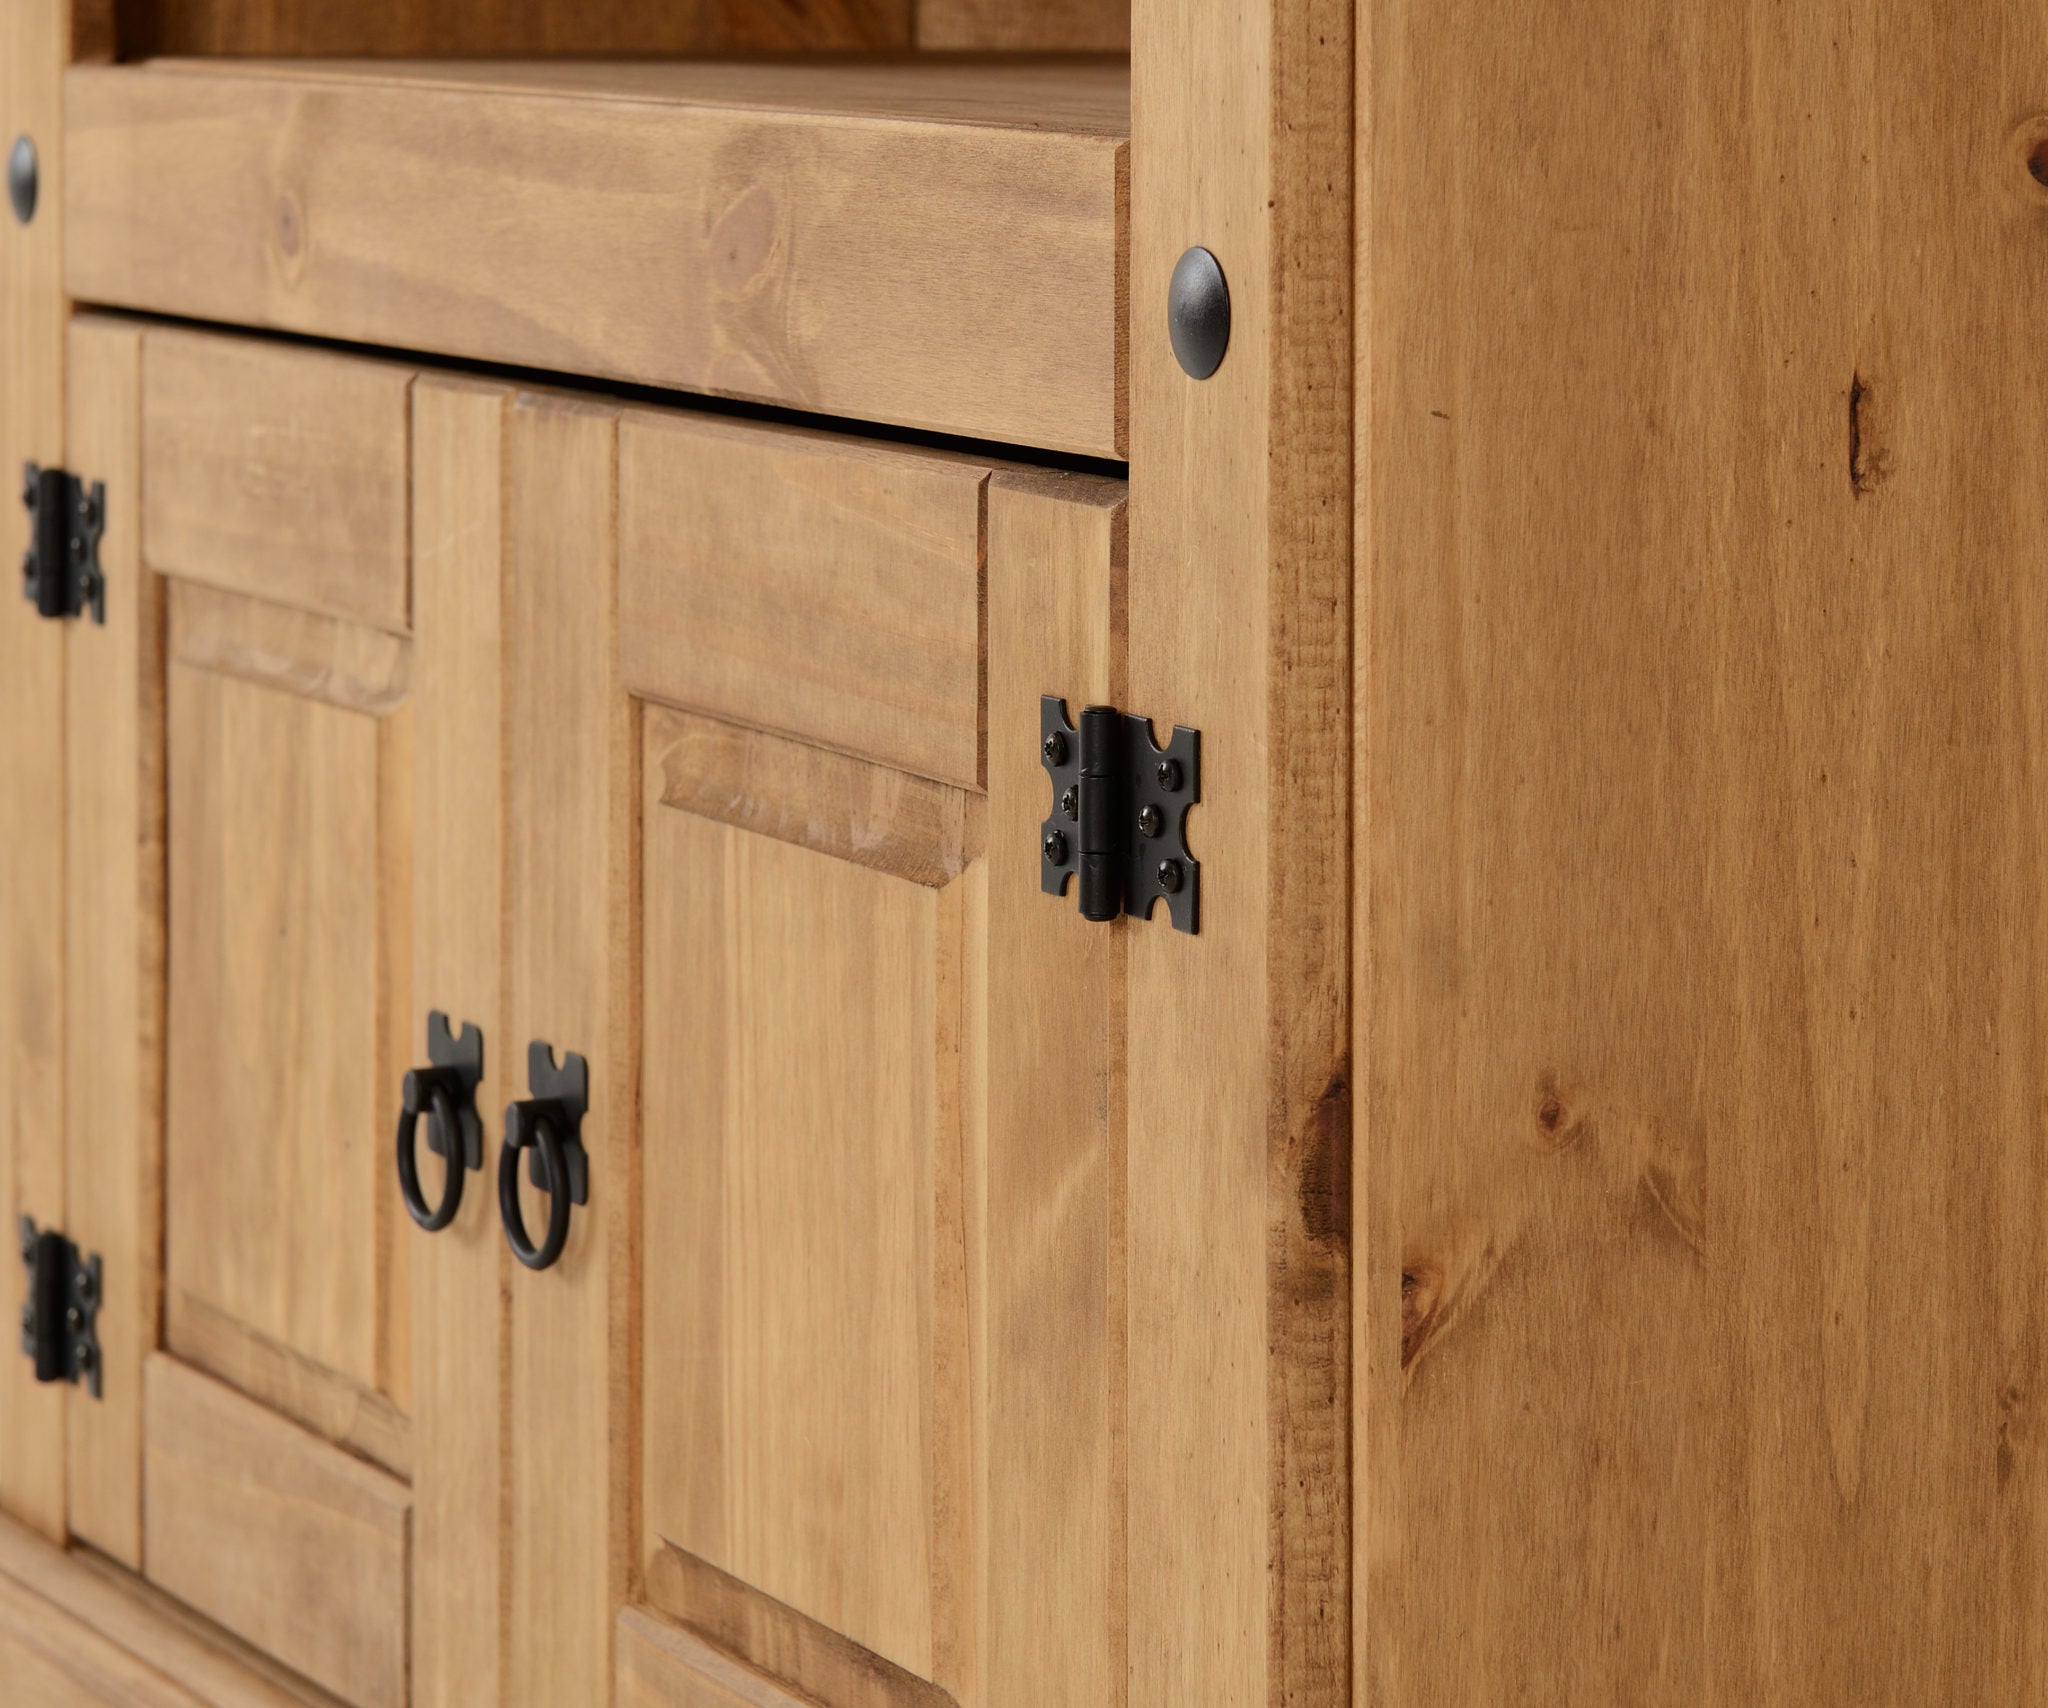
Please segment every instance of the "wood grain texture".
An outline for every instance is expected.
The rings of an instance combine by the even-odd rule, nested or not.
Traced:
[[[659,807],[663,778],[650,764],[645,832],[645,1237],[666,1259],[645,1304],[643,1558],[665,1542],[694,1553],[915,1674],[951,1684],[960,1649],[961,1586],[971,1568],[956,1522],[968,1485],[965,1394],[953,1379],[967,1364],[960,1109],[963,931],[975,928],[957,884],[938,892],[813,851]]]
[[[233,677],[338,708],[381,716],[396,709],[406,698],[410,684],[413,646],[406,636],[179,579],[168,584],[168,655],[178,664]]]
[[[228,1649],[232,1638],[198,1636],[181,1620],[167,1616],[155,1591],[93,1555],[63,1552],[22,1527],[0,1519],[0,1577],[33,1592],[43,1605],[34,1609],[36,1633],[21,1646],[38,1649],[54,1644],[62,1654],[75,1655],[104,1643],[126,1652],[191,1694],[179,1702],[198,1701],[215,1708],[325,1708],[333,1699],[301,1682],[288,1690],[259,1675]],[[11,1690],[23,1690],[20,1673],[0,1672]],[[112,1701],[124,1704],[133,1699],[117,1694]],[[22,1697],[10,1694],[10,1706]]]
[[[143,434],[149,479],[143,496],[144,555],[155,570],[288,604],[402,630],[408,622],[408,367],[281,344],[154,328],[145,339]]]
[[[509,1708],[609,1701],[615,1614],[627,1602],[632,1560],[629,1526],[638,1467],[636,1230],[639,1207],[638,718],[616,671],[619,620],[614,519],[617,410],[568,399],[522,392],[507,414],[505,527],[510,579],[504,631],[509,1032],[505,1070],[517,1095],[527,1095],[525,1045],[534,1039],[587,1057],[592,1105],[581,1130],[590,1161],[589,1203],[575,1210],[563,1258],[545,1274],[512,1275],[508,1401],[519,1424],[509,1432],[508,1639],[503,1683]],[[525,1185],[528,1227],[541,1225],[546,1200]]]
[[[794,1693],[686,1629],[637,1607],[624,1610],[619,1617],[617,1639],[618,1708],[810,1708],[814,1699]]]
[[[1128,52],[1131,38],[1131,0],[917,0],[916,35],[918,48],[931,51],[1035,53],[1046,52]]]
[[[302,56],[520,54],[686,54],[900,49],[908,44],[912,0],[808,0],[801,6],[761,4],[759,0],[616,0],[600,8],[554,0],[444,0],[431,6],[388,0],[334,7],[317,0],[115,0],[123,56],[277,54]]]
[[[382,1395],[330,1371],[287,1346],[259,1334],[201,1298],[174,1290],[164,1302],[163,1347],[183,1362],[214,1377],[314,1433],[365,1458],[405,1480],[413,1475],[412,1427],[406,1414]]]
[[[396,1236],[412,1244],[415,1478],[412,1683],[415,1708],[453,1708],[501,1701],[506,1538],[506,1435],[513,1423],[504,1388],[510,1259],[496,1214],[491,1135],[509,1098],[524,1094],[522,1057],[506,1009],[503,863],[506,790],[503,774],[504,422],[510,391],[466,380],[423,375],[413,388],[416,751],[413,1045],[424,1049],[424,1014],[435,1009],[483,1028],[485,1077],[476,1100],[487,1121],[486,1172],[470,1176],[457,1220],[431,1238],[400,1220]]]
[[[154,1582],[359,1708],[402,1708],[406,1701],[407,1524],[410,1496],[406,1486],[160,1353],[145,1364],[147,1423],[145,1570]]]
[[[1125,485],[1086,477],[1008,474],[992,481],[989,500],[990,888],[1001,899],[989,917],[988,1123],[981,1196],[986,1252],[979,1308],[986,1431],[980,1498],[983,1509],[984,1708],[1121,1703],[1125,1698],[1125,941],[1039,891],[1039,828],[1052,803],[1039,752],[1039,694],[1062,691],[1070,708],[1118,702],[1124,665],[1120,622],[1126,542]]]
[[[651,776],[650,802],[802,847],[936,889],[954,881],[982,851],[986,832],[982,796],[805,743],[668,707],[650,706],[645,713],[645,744]]]
[[[0,1679],[5,1681],[10,1708],[206,1708],[202,1699],[170,1681],[148,1664],[74,1621],[27,1586],[0,1575]]]
[[[98,1320],[102,1394],[69,1404],[69,1530],[132,1568],[141,1558],[142,1359],[153,1347],[160,1314],[165,936],[162,584],[142,568],[139,547],[141,333],[132,326],[82,317],[69,328],[69,464],[107,485],[100,564],[107,581],[106,621],[67,624],[65,835],[73,881],[65,888],[67,1037],[92,1044],[67,1051],[67,1235],[103,1262],[103,1304]]]
[[[889,1662],[835,1630],[770,1597],[707,1562],[670,1546],[654,1549],[646,1565],[645,1592],[651,1614],[682,1625],[754,1670],[784,1685],[805,1702],[829,1703],[834,1708],[957,1708],[952,1693]]]
[[[1258,0],[1226,7],[1137,0],[1133,12],[1133,294],[1139,305],[1163,305],[1175,260],[1194,241],[1212,248],[1231,283],[1233,323],[1227,358],[1211,380],[1191,382],[1175,362],[1155,306],[1140,314],[1132,352],[1128,703],[1163,728],[1180,722],[1203,730],[1203,799],[1188,828],[1205,873],[1200,936],[1177,935],[1158,921],[1129,930],[1132,1043],[1128,1065],[1131,1708],[1332,1702],[1350,1687],[1350,1326],[1349,715],[1352,15],[1350,0]]]
[[[622,668],[633,691],[841,748],[913,772],[979,789],[982,779],[981,586],[985,465],[964,458],[673,412],[634,412],[622,422],[620,453]]]
[[[370,717],[173,665],[169,693],[169,1047],[166,1158],[167,1286],[205,1300],[243,1324],[366,1388],[378,1388],[382,1275],[374,1199],[389,1161],[390,1085],[378,1080],[380,1019],[377,724]]]
[[[64,818],[50,806],[62,798],[67,760],[59,732],[65,708],[65,639],[60,626],[44,622],[10,589],[0,613],[0,818],[9,830],[0,840],[0,1202],[10,1230],[24,1213],[44,1226],[62,1226],[65,1217]],[[0,10],[0,105],[8,148],[19,134],[39,143],[41,204],[33,224],[0,223],[0,488],[11,497],[24,462],[55,465],[65,457],[65,303],[61,275],[63,195],[61,75],[71,52],[71,0],[15,0]],[[0,1358],[0,1507],[54,1539],[65,1535],[67,1404],[61,1388],[37,1385],[26,1360]],[[21,527],[24,516],[9,505],[10,526]]]
[[[1084,454],[1121,454],[1122,77],[1115,62],[1074,61],[1017,68],[937,61],[895,66],[640,67],[610,75],[426,68],[415,75],[277,63],[226,72],[191,62],[76,70],[68,80],[67,285],[79,299],[666,386]],[[604,266],[563,266],[563,255],[604,256]]]
[[[2041,556],[2048,520],[2034,449],[2048,423],[2030,355],[2044,304],[2048,197],[2028,163],[2048,129],[2048,18],[2025,6],[1860,1],[1789,9],[1746,4],[1681,13],[1562,9],[1507,35],[1480,8],[1375,4],[1363,180],[1378,244],[1368,259],[1360,630],[1366,1131],[1364,1701],[1903,1704],[2039,1701],[2048,1657],[2048,1464],[2040,947],[2048,923]],[[1542,116],[1543,148],[1471,150]]]

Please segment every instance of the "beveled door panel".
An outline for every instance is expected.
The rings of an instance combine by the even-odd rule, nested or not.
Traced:
[[[647,716],[645,979],[646,1380],[644,1497],[647,1544],[682,1548],[923,1678],[955,1679],[963,1658],[969,1577],[970,1439],[963,1111],[978,1047],[963,1023],[985,924],[981,870],[964,841],[950,853],[872,833],[874,820],[899,815],[927,827],[976,820],[978,799],[831,755],[846,787],[820,791],[774,818],[781,835],[741,829],[668,803],[742,798],[814,776],[781,738],[755,735],[743,750],[701,738],[693,720],[651,708]],[[734,789],[707,791],[702,766],[728,766]],[[872,813],[864,834],[841,834],[840,815]]]

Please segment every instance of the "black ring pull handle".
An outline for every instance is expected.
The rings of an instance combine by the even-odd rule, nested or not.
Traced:
[[[466,1172],[482,1168],[482,1125],[474,1100],[483,1075],[483,1037],[477,1026],[465,1022],[459,1037],[452,1035],[447,1015],[437,1010],[428,1016],[427,1037],[429,1067],[410,1070],[403,1081],[403,1101],[396,1132],[396,1159],[402,1197],[413,1220],[428,1233],[448,1227],[460,1209]],[[429,1208],[421,1184],[417,1152],[418,1130],[422,1116],[427,1116],[427,1148],[448,1160],[440,1204]]]
[[[544,1271],[560,1258],[568,1237],[571,1206],[588,1203],[588,1159],[580,1138],[581,1122],[588,1109],[588,1066],[584,1057],[570,1052],[557,1068],[552,1047],[542,1040],[529,1044],[528,1075],[531,1098],[508,1105],[498,1170],[498,1196],[501,1219],[510,1249],[525,1267]],[[536,1246],[528,1232],[518,1197],[518,1153],[530,1147],[529,1179],[550,1198],[548,1222],[543,1240]]]

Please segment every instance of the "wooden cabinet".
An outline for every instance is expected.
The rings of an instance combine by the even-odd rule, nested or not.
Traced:
[[[105,621],[0,617],[0,1200],[100,1260],[95,1394],[0,1367],[1,1594],[0,1700],[524,1708],[1124,1708],[1333,1701],[1349,1682],[1348,938],[1345,386],[1320,393],[1305,477],[1298,394],[1347,356],[1348,185],[1320,167],[1310,221],[1290,148],[1350,134],[1296,123],[1305,80],[1348,76],[1348,15],[1308,56],[1281,0],[1232,39],[1147,0],[706,0],[705,4],[320,6],[0,0],[0,131],[34,133],[36,202],[0,238],[0,460],[62,466],[103,492]],[[1042,700],[1201,730],[1204,777],[1185,782],[1202,925],[1079,916],[1042,729]],[[399,1118],[440,1016],[480,1045],[478,1161],[443,1227],[409,1214],[394,1153],[436,1129]],[[1153,335],[1172,255],[1205,238],[1223,252],[1237,302],[1230,364],[1200,390]],[[1132,117],[1152,65],[1156,133],[1183,189],[1141,206]],[[563,1232],[544,1267],[511,1249],[511,1216]]]

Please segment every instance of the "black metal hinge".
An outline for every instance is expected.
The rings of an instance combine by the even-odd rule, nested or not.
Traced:
[[[66,470],[27,463],[24,472],[23,501],[30,519],[30,543],[23,561],[24,595],[45,619],[73,618],[90,610],[96,623],[105,623],[105,585],[99,559],[99,545],[105,523],[105,486],[98,481],[89,486]]]
[[[1041,760],[1052,781],[1054,807],[1042,826],[1041,877],[1045,893],[1063,895],[1070,877],[1078,878],[1080,914],[1091,921],[1111,921],[1123,913],[1149,919],[1155,902],[1164,900],[1176,931],[1198,931],[1200,866],[1187,850],[1186,810],[1200,800],[1200,736],[1197,730],[1178,725],[1166,749],[1155,744],[1149,719],[1100,706],[1083,709],[1078,726],[1068,721],[1063,698],[1041,697]]]
[[[101,1361],[95,1326],[101,1299],[101,1261],[98,1255],[87,1258],[62,1233],[38,1229],[30,1217],[20,1220],[21,1253],[28,1276],[28,1295],[21,1312],[22,1350],[33,1362],[37,1382],[83,1383],[96,1400],[101,1394]]]

